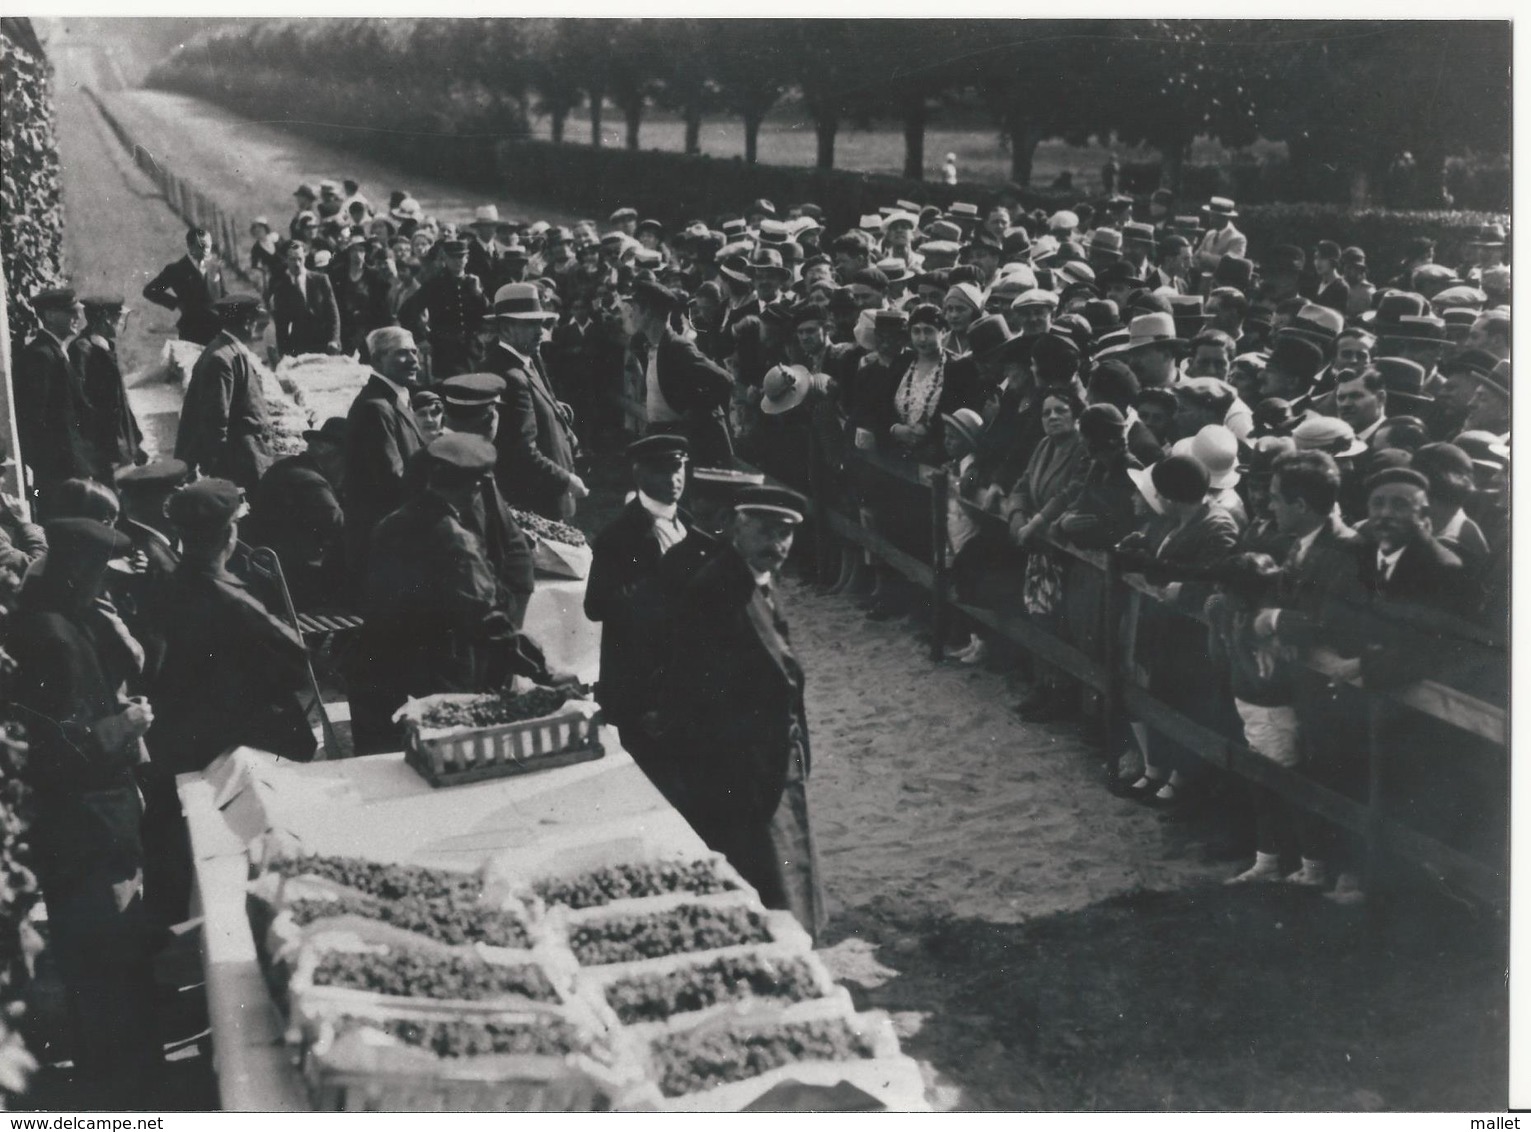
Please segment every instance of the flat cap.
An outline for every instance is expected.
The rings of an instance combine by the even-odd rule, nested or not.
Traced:
[[[417,389],[410,394],[410,405],[412,410],[419,410],[433,405],[439,406],[443,403],[441,395],[435,389]]]
[[[34,294],[31,300],[32,307],[37,311],[72,308],[76,301],[76,293],[72,288],[62,287],[45,289]]]
[[[97,520],[85,518],[64,518],[47,523],[44,528],[50,553],[64,557],[72,558],[88,555],[94,555],[106,560],[126,552],[132,545],[131,540],[111,526]]]
[[[217,478],[204,478],[177,491],[167,500],[166,513],[171,522],[183,530],[197,532],[212,532],[228,525],[247,511],[242,490],[232,482]]]
[[[92,294],[80,298],[80,302],[87,312],[100,311],[119,311],[125,306],[125,298],[119,294]]]
[[[794,523],[802,522],[807,506],[807,500],[798,493],[787,488],[767,485],[747,487],[739,492],[733,504],[733,509],[737,512],[762,513]]]
[[[167,491],[185,482],[189,469],[186,463],[177,459],[166,459],[139,465],[131,465],[118,469],[114,474],[114,482],[120,493],[134,491],[150,493],[160,491]]]
[[[447,405],[466,407],[479,407],[493,403],[503,395],[507,386],[504,379],[493,373],[478,372],[458,375],[443,380],[436,388]]]
[[[628,445],[626,454],[630,461],[661,465],[681,463],[688,458],[690,451],[689,441],[683,436],[667,434],[654,434],[635,441]]]

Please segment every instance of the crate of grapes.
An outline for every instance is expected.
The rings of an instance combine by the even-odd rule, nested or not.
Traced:
[[[486,694],[438,694],[409,701],[395,717],[405,726],[405,761],[435,787],[451,786],[559,767],[603,757],[604,750],[599,737],[601,714],[593,701],[571,697],[566,689],[537,687],[523,693],[509,691]]]

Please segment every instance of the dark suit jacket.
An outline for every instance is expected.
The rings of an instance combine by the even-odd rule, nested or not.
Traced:
[[[609,721],[618,726],[628,726],[644,713],[658,708],[659,678],[665,660],[668,623],[665,587],[661,581],[662,556],[652,517],[635,497],[596,538],[584,602],[585,617],[602,624],[600,677],[597,696]],[[689,536],[671,549],[678,550],[699,536],[693,530],[689,516],[680,511],[677,515]]]
[[[341,341],[341,325],[338,307],[330,279],[320,271],[305,271],[302,289],[285,271],[274,279],[271,286],[272,318],[279,352],[285,356],[309,353],[323,353],[332,346],[338,349]]]
[[[275,616],[234,577],[184,562],[175,575],[163,666],[150,691],[156,718],[147,737],[154,759],[164,770],[177,773],[198,770],[231,746],[242,744],[300,760],[311,756],[316,746],[300,697],[308,683],[305,647],[296,631]]]
[[[92,415],[77,371],[70,363],[62,346],[46,331],[39,331],[16,358],[14,383],[16,415],[23,460],[32,470],[35,482],[41,486],[69,478],[90,477],[95,470],[95,458],[88,436]]]
[[[500,407],[500,417],[495,443],[499,453],[495,474],[508,504],[554,519],[565,520],[574,514],[574,501],[567,490],[574,467],[574,439],[565,413],[540,369],[535,363],[530,368],[507,348],[497,343],[486,356],[485,368],[505,378],[507,385]]]
[[[250,491],[272,462],[267,439],[269,425],[261,379],[244,344],[223,331],[203,350],[188,381],[173,455],[209,475],[225,478]]]
[[[1459,613],[1463,606],[1466,587],[1466,575],[1461,559],[1433,537],[1411,543],[1403,552],[1388,579],[1384,580],[1379,573],[1377,548],[1368,543],[1358,548],[1358,579],[1365,590],[1388,601],[1406,602],[1431,607],[1448,613]]]
[[[691,442],[693,462],[699,466],[729,466],[733,450],[725,415],[732,394],[733,380],[728,371],[705,355],[696,343],[667,327],[657,349],[657,381],[665,401],[683,417],[683,431]],[[664,427],[672,430],[673,424]]]
[[[69,344],[69,357],[81,379],[82,388],[91,410],[86,437],[93,450],[95,473],[106,482],[110,482],[111,473],[117,467],[133,463],[142,447],[142,433],[130,406],[115,349],[103,340],[82,335]]]
[[[213,263],[205,275],[186,255],[167,266],[143,288],[142,297],[157,305],[180,312],[177,325],[180,338],[206,345],[220,331],[219,321],[213,309],[213,303],[227,294],[220,265]]]
[[[352,403],[348,412],[344,509],[347,566],[354,580],[359,580],[364,570],[369,540],[377,523],[404,503],[406,475],[410,458],[423,447],[423,438],[412,413],[399,406],[394,389],[374,373]]]
[[[793,724],[801,731],[805,764],[808,756],[802,673],[784,638],[776,632],[749,568],[733,547],[725,546],[694,574],[676,621],[671,656],[664,675],[661,708],[662,728],[669,747],[679,809],[699,830],[768,825],[781,799],[791,767]]]
[[[1358,552],[1369,545],[1353,530],[1337,517],[1331,517],[1328,525],[1320,531],[1300,562],[1291,562],[1290,551],[1278,584],[1276,600],[1281,612],[1277,625],[1281,641],[1297,649],[1305,649],[1316,643],[1316,631],[1322,619],[1325,607],[1331,596],[1347,587],[1354,588],[1358,577]]]
[[[305,452],[279,460],[266,472],[250,497],[250,514],[239,530],[241,539],[251,546],[266,546],[277,553],[297,609],[310,609],[328,599],[341,580],[337,569],[342,562],[344,515],[335,489],[311,455]]]
[[[330,280],[338,313],[340,330],[339,343],[344,353],[364,352],[366,336],[374,329],[391,324],[393,319],[389,305],[390,279],[386,273],[369,268],[365,270],[359,280],[353,280],[343,266]]]

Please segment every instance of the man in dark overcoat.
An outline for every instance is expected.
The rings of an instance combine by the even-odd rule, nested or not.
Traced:
[[[341,317],[332,282],[325,272],[306,267],[307,247],[301,240],[291,240],[284,245],[281,252],[285,269],[273,278],[270,285],[270,298],[277,350],[283,356],[319,353],[338,354],[341,348]]]
[[[445,271],[430,278],[399,307],[399,324],[426,338],[430,348],[429,372],[436,382],[472,369],[473,340],[482,319],[490,307],[480,279],[467,271],[468,245],[461,239],[448,239],[441,244]]]
[[[577,501],[590,493],[575,469],[576,440],[572,427],[572,411],[557,399],[539,351],[545,327],[558,316],[543,308],[540,290],[533,284],[512,284],[502,287],[495,295],[494,312],[499,338],[486,355],[484,367],[507,381],[495,441],[499,454],[495,475],[509,504],[563,522],[573,517]]]
[[[43,325],[15,358],[14,380],[16,420],[21,447],[20,460],[31,469],[34,487],[45,495],[51,485],[70,478],[88,478],[94,472],[94,459],[89,439],[91,412],[78,373],[69,361],[64,345],[82,312],[72,289],[48,289],[33,296],[32,305]]]
[[[804,673],[792,650],[775,594],[777,573],[786,559],[807,502],[786,488],[756,487],[739,491],[725,545],[694,574],[676,619],[671,656],[664,675],[659,728],[672,801],[711,848],[722,853],[758,892],[766,907],[791,910],[810,936],[824,928],[825,910],[808,810],[807,787],[810,759],[803,695]]]
[[[228,479],[246,490],[253,488],[272,461],[268,440],[270,429],[261,376],[248,347],[267,317],[258,297],[236,294],[219,300],[215,307],[223,328],[204,348],[188,380],[173,454],[203,475]]]
[[[725,413],[734,389],[730,372],[704,355],[694,341],[675,330],[670,321],[683,305],[679,296],[657,283],[640,279],[622,305],[624,328],[628,334],[641,336],[647,345],[645,373],[645,400],[649,432],[684,435],[690,442],[691,452],[699,466],[730,467],[733,450]]]
[[[382,327],[368,335],[367,348],[373,372],[348,409],[345,469],[344,528],[347,570],[355,585],[363,579],[370,535],[380,520],[403,504],[408,462],[426,443],[411,407],[411,396],[417,385],[421,361],[412,333],[399,327]]]
[[[93,449],[95,476],[105,482],[110,482],[115,468],[148,460],[142,445],[143,435],[129,402],[116,349],[116,340],[125,315],[123,298],[116,296],[102,296],[83,299],[86,322],[85,330],[71,342],[68,352],[90,407],[86,439]]]
[[[617,728],[623,746],[663,791],[667,790],[650,715],[657,709],[674,601],[661,576],[661,560],[688,540],[704,537],[694,531],[691,516],[678,505],[686,482],[688,442],[680,436],[652,435],[630,444],[627,451],[637,492],[595,540],[584,602],[586,618],[602,624],[600,672],[596,693],[607,721]]]

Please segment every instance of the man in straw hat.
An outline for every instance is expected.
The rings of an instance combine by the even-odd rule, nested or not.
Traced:
[[[500,454],[495,476],[509,504],[559,521],[573,518],[577,502],[590,493],[575,469],[577,443],[572,426],[572,411],[557,398],[540,355],[540,346],[548,326],[557,320],[556,313],[544,309],[540,290],[534,284],[512,283],[497,290],[493,308],[499,338],[484,360],[485,369],[505,379],[506,388],[495,445]]]
[[[725,857],[757,891],[767,908],[790,910],[811,937],[821,932],[827,920],[806,796],[811,754],[803,700],[804,672],[792,649],[777,595],[777,576],[806,510],[806,500],[790,490],[763,486],[740,490],[722,548],[690,581],[676,625],[672,658],[666,669],[659,721],[673,802],[707,844]]]

